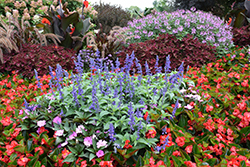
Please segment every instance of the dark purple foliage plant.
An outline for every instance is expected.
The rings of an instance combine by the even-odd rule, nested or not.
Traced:
[[[155,73],[156,69],[155,67],[156,60],[156,56],[158,56],[159,62],[158,62],[160,67],[164,68],[166,57],[170,54],[171,68],[173,69],[178,68],[184,61],[184,67],[190,66],[195,67],[200,67],[208,62],[215,61],[216,57],[215,56],[215,47],[199,42],[198,39],[193,39],[193,35],[188,35],[181,40],[177,39],[174,35],[168,34],[162,34],[155,39],[148,40],[144,42],[130,44],[129,47],[123,47],[123,50],[117,55],[120,59],[121,64],[124,65],[125,57],[126,59],[126,54],[131,54],[134,50],[134,54],[141,64],[145,64],[146,61],[152,73]],[[145,66],[142,66],[143,74],[146,74]],[[136,69],[135,65],[132,66]]]
[[[46,46],[42,46],[42,47],[38,44],[24,44],[18,53],[14,52],[8,55],[6,53],[4,56],[4,62],[0,67],[0,72],[3,73],[14,71],[15,71],[27,78],[32,79],[35,74],[34,69],[36,69],[40,76],[41,75],[48,74],[49,72],[49,66],[53,67],[51,68],[56,68],[56,65],[59,64],[65,69],[68,70],[73,70],[75,66],[74,62],[76,51],[74,51],[70,49],[65,49],[64,47],[52,45]]]

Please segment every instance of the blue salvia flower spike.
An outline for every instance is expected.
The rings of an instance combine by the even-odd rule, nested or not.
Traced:
[[[114,142],[116,140],[115,135],[115,131],[114,127],[112,123],[110,123],[109,130],[109,137],[111,142]]]
[[[135,64],[137,68],[137,73],[142,75],[142,71],[141,64],[140,64],[138,59],[136,57],[135,59]]]
[[[35,75],[35,77],[38,82],[37,84],[38,88],[40,88],[42,92],[41,85],[39,77],[38,79],[38,74],[36,70],[37,69],[34,69]]]
[[[170,63],[171,64],[170,60],[170,56],[169,54],[166,58],[166,61],[164,69],[165,69],[165,73],[167,73],[171,72],[170,68],[171,69]]]
[[[178,98],[175,104],[175,106],[172,113],[172,117],[175,117],[176,110],[178,109],[179,101],[178,103],[179,99]]]
[[[25,109],[28,109],[29,105],[29,103],[25,100],[27,99],[24,99],[24,103]]]
[[[183,75],[184,69],[183,64],[184,66],[184,62],[182,62],[178,69],[178,71],[181,75],[182,73],[182,77]]]
[[[146,60],[145,65],[146,75],[151,75],[151,72],[147,63],[147,62]]]
[[[130,120],[129,122],[131,130],[135,131],[134,130],[134,127],[132,127],[136,124],[135,123],[134,113],[131,101],[128,106],[129,109],[128,112]]]
[[[138,135],[137,140],[141,139],[140,138],[140,130],[143,129],[142,120],[140,120],[137,131],[137,137]]]
[[[155,70],[156,75],[157,73],[161,73],[162,69],[162,67],[158,67],[159,65],[158,61],[159,62],[158,54],[156,57]]]
[[[120,69],[119,70],[120,64],[120,62],[118,58],[117,57],[115,64],[116,62],[115,72],[118,73],[119,73]]]
[[[49,73],[51,76],[52,77],[51,80],[54,80],[53,69],[50,65],[49,68],[50,72]]]

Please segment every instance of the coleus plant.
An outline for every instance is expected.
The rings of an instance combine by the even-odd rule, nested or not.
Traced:
[[[234,27],[238,28],[242,28],[241,27],[250,23],[250,0],[245,0],[244,5],[245,9],[243,9],[237,6],[238,7],[233,8],[236,2],[235,1],[232,5],[232,10],[228,12],[228,13],[225,17],[225,19],[224,17],[225,23],[229,18],[229,24]]]
[[[73,49],[77,51],[81,48],[82,48],[82,38],[89,29],[91,24],[90,19],[91,18],[86,18],[86,20],[83,14],[84,13],[80,14],[80,16],[78,12],[72,12],[74,13],[69,12],[64,3],[63,7],[60,1],[58,1],[59,5],[59,7],[56,12],[51,7],[49,12],[48,10],[48,15],[44,16],[41,16],[43,19],[42,23],[36,25],[36,27],[41,28],[43,28],[43,33],[53,33],[59,36],[60,41],[61,41],[60,45],[69,48]],[[84,1],[82,8],[82,12],[84,8],[88,5],[88,1]]]

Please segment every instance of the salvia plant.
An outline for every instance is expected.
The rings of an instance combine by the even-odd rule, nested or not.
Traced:
[[[200,42],[209,44],[213,46],[216,46],[218,54],[222,55],[229,52],[230,48],[234,47],[232,40],[233,36],[231,32],[231,27],[223,22],[220,18],[212,14],[201,11],[194,11],[197,9],[193,8],[190,10],[178,10],[174,12],[169,13],[165,11],[163,12],[155,12],[155,15],[150,14],[140,19],[135,19],[131,22],[128,23],[128,27],[125,27],[125,29],[130,28],[130,30],[127,34],[128,36],[133,35],[136,35],[128,41],[130,43],[141,42],[158,37],[162,33],[174,34],[178,39],[181,39],[189,34],[193,35],[195,39],[196,37]]]
[[[46,129],[49,133],[49,137],[55,136],[55,147],[51,154],[66,149],[72,151],[64,160],[64,162],[74,162],[79,157],[86,158],[89,162],[94,158],[106,157],[112,155],[120,165],[133,165],[140,155],[142,157],[146,150],[153,148],[159,153],[169,143],[167,138],[163,145],[159,144],[159,136],[155,136],[157,130],[161,133],[166,133],[166,128],[175,115],[184,109],[185,102],[181,95],[180,89],[187,89],[188,85],[194,85],[192,81],[183,78],[183,63],[177,71],[170,72],[170,62],[168,57],[166,64],[165,72],[156,64],[157,74],[151,74],[146,62],[147,73],[146,77],[142,75],[141,65],[136,58],[134,54],[128,55],[125,64],[122,68],[117,58],[115,65],[109,70],[106,65],[100,57],[96,59],[90,59],[90,68],[93,73],[83,73],[83,65],[80,55],[75,63],[78,73],[70,75],[59,66],[54,71],[50,67],[52,79],[50,83],[51,93],[37,97],[35,102],[29,104],[25,100],[24,109],[20,111],[21,123],[22,130],[26,141],[29,139],[29,134],[42,134]],[[36,73],[38,88],[42,86]],[[132,63],[136,64],[137,69],[131,69]],[[132,70],[134,75],[129,75]],[[170,106],[175,103],[175,107]],[[53,91],[56,87],[57,91]]]

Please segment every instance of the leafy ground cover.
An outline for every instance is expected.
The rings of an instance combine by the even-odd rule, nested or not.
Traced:
[[[51,111],[56,110],[52,118],[45,108],[38,110],[31,104],[40,104],[38,96],[42,95],[50,98],[52,92],[50,86],[52,81],[56,84],[51,78],[59,74],[60,68],[56,70],[49,75],[37,76],[30,80],[24,79],[14,72],[11,76],[1,76],[0,88],[1,96],[1,120],[0,127],[1,133],[0,144],[1,166],[8,166],[124,166],[246,166],[250,166],[249,141],[250,134],[249,121],[250,114],[249,93],[249,61],[250,57],[247,48],[237,48],[222,58],[201,68],[190,68],[184,75],[183,81],[187,87],[180,86],[178,91],[174,91],[174,96],[171,101],[169,93],[169,102],[164,109],[156,105],[146,100],[143,106],[138,106],[142,115],[133,117],[137,123],[141,121],[149,125],[140,135],[145,141],[139,146],[132,135],[121,134],[123,138],[119,140],[118,128],[114,127],[116,135],[112,136],[109,132],[105,133],[97,126],[81,128],[80,124],[73,125],[69,131],[65,130],[71,126],[70,123],[67,128],[65,119],[75,119],[66,113],[61,113],[62,106],[58,104],[60,97],[60,90],[55,92],[58,101],[46,98],[39,99],[47,101],[39,105],[51,104]],[[126,73],[120,74],[119,68],[111,73],[98,73],[97,67],[95,63],[96,68],[92,69],[92,73],[87,74],[82,78],[88,82],[93,79],[105,81],[100,75],[109,74],[119,81],[119,76],[124,77]],[[157,84],[157,80],[165,81],[171,87],[171,76],[178,74],[176,82],[182,78],[181,73],[173,72],[169,76],[170,81],[159,76],[142,77],[146,86],[149,78]],[[65,79],[63,91],[73,92],[73,84],[77,86],[77,77],[72,81]],[[30,119],[22,119],[27,108],[34,111],[33,115],[26,115]],[[122,86],[125,92],[128,84],[132,88],[132,79]],[[68,93],[72,104],[76,106],[74,97]],[[116,112],[129,111],[129,106],[125,106],[123,110],[117,110]],[[77,150],[82,147],[88,158],[79,154],[83,150]],[[112,137],[117,137],[117,145],[113,145]],[[39,111],[44,117],[37,117],[34,113]],[[129,114],[123,121],[131,121]],[[155,91],[152,87],[150,99]],[[34,122],[27,125],[24,120]],[[83,133],[78,136],[77,128]],[[72,77],[73,73],[69,75],[64,71],[67,77]],[[129,93],[127,93],[126,101],[130,99]],[[89,99],[94,98],[89,91]],[[159,107],[166,112],[158,112]],[[93,114],[94,119],[98,120],[97,115]],[[139,96],[137,91],[133,97]],[[45,122],[45,112],[47,111],[47,117]],[[127,122],[127,127],[131,125],[131,122]],[[161,119],[164,115],[168,119]],[[31,105],[24,108],[29,102]],[[136,79],[140,76],[138,71]],[[60,79],[60,75],[54,78]],[[76,99],[81,100],[79,95]],[[27,131],[32,128],[33,132]],[[145,98],[142,92],[141,97]],[[81,147],[76,147],[79,143]],[[85,107],[88,111],[89,106]]]

